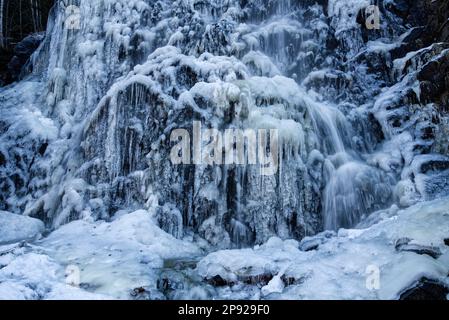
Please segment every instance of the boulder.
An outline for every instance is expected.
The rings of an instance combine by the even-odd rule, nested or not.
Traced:
[[[408,289],[401,295],[400,300],[441,300],[443,301],[447,300],[447,296],[449,293],[449,289],[444,285],[436,281],[424,278],[412,287]]]
[[[396,241],[395,248],[398,252],[413,252],[420,255],[427,255],[435,259],[436,259],[441,256],[441,252],[439,248],[437,247],[426,246],[422,245],[416,244],[411,243],[412,240],[408,238],[401,238]]]
[[[32,218],[25,216],[19,215],[4,211],[0,211],[0,245],[4,245],[24,241],[31,241],[36,239],[42,234],[45,229],[43,222],[37,219]]]

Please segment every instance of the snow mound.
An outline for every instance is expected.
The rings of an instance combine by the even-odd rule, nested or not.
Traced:
[[[0,299],[65,299],[69,300],[90,299],[131,299],[130,293],[136,288],[145,287],[156,291],[158,271],[163,268],[165,262],[183,258],[190,258],[201,255],[200,250],[190,242],[177,239],[157,227],[152,214],[147,211],[141,210],[121,216],[110,222],[98,222],[76,221],[63,226],[31,247],[0,247]],[[79,271],[79,282],[73,286],[66,284],[69,268]]]
[[[122,299],[130,299],[129,292],[135,288],[144,287],[156,288],[157,272],[153,271],[163,268],[164,261],[202,255],[197,247],[188,241],[179,240],[159,228],[148,211],[141,210],[121,216],[112,222],[100,222],[92,223],[84,221],[76,221],[61,227],[39,243],[48,255],[63,265],[74,265],[80,268],[81,282],[93,292],[103,294]]]
[[[46,255],[31,253],[24,254],[16,251],[17,256],[5,267],[0,269],[0,299],[17,300],[30,300],[55,299],[59,300],[63,299],[82,300],[105,299],[108,297],[89,293],[79,288],[69,285],[64,282],[64,268]]]
[[[28,241],[36,239],[45,230],[43,222],[37,219],[32,218],[20,215],[14,214],[4,211],[0,211],[0,245],[2,245],[24,241]]]
[[[307,252],[301,251],[297,242],[291,240],[283,241],[278,238],[271,238],[265,245],[243,250],[226,250],[212,253],[201,260],[196,268],[199,275],[207,280],[220,278],[231,286],[241,283],[250,283],[262,287],[261,296],[279,299],[399,299],[402,293],[425,277],[449,286],[447,275],[449,271],[449,249],[443,243],[449,232],[449,197],[431,202],[421,203],[405,210],[399,211],[398,215],[384,220],[368,229],[360,230],[352,230],[340,229],[337,236],[330,237],[325,241],[316,241],[317,245]],[[400,251],[395,244],[402,239],[406,239],[418,247],[431,246],[441,251],[442,256],[435,258],[417,250],[413,252]],[[318,235],[317,240],[321,239],[323,235]]]

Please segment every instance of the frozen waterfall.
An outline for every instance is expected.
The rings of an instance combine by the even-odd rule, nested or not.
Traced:
[[[440,5],[440,1],[346,0],[57,0],[50,12],[45,37],[34,35],[27,40],[40,45],[23,68],[21,80],[0,88],[0,294],[28,299],[112,297],[122,299],[336,299],[396,299],[423,278],[447,283],[448,266],[449,124],[448,109],[449,33],[436,25],[447,25],[447,15],[436,15],[430,24],[423,13]],[[382,286],[378,291],[367,288],[365,270],[382,271]],[[367,8],[374,4],[381,14],[376,28],[366,26]],[[66,272],[80,269],[79,286],[65,286]],[[0,42],[4,25],[5,1],[0,0]],[[16,54],[29,49],[25,40],[16,45]],[[37,9],[39,0],[27,2]],[[29,13],[37,21],[36,10]]]
[[[300,239],[324,230],[353,227],[372,212],[389,207],[395,201],[394,188],[401,177],[376,163],[382,141],[372,142],[382,129],[376,119],[361,108],[348,111],[348,105],[338,103],[340,96],[328,100],[316,85],[328,81],[329,93],[341,91],[352,82],[351,70],[335,71],[343,53],[334,53],[330,42],[345,38],[354,25],[347,23],[338,2],[329,1],[329,9],[317,3],[303,4],[296,1],[228,1],[73,0],[57,3],[51,13],[46,38],[32,59],[34,71],[27,82],[14,89],[24,93],[7,99],[7,109],[13,110],[5,119],[11,129],[20,118],[22,129],[34,135],[17,134],[21,148],[12,148],[14,141],[5,142],[2,154],[8,159],[16,158],[20,166],[0,168],[7,178],[2,193],[2,209],[41,218],[52,229],[76,219],[110,219],[119,212],[141,209],[154,211],[162,229],[179,238],[187,232],[194,232],[213,245],[225,248],[247,246],[267,241],[272,236]],[[193,121],[199,121],[205,129],[277,130],[279,134],[279,169],[273,176],[263,176],[256,165],[174,165],[169,161],[172,144],[169,138],[174,129],[184,129],[192,135]],[[26,104],[30,107],[21,113],[13,108],[18,104]],[[68,18],[78,20],[73,28],[67,23]],[[76,10],[67,15],[67,6],[76,6]],[[356,33],[353,45],[361,41]],[[391,30],[393,36],[402,30]],[[332,30],[338,30],[334,40]]]

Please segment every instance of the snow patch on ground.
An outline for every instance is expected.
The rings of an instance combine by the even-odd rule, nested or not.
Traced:
[[[44,224],[40,220],[24,216],[11,213],[4,211],[0,211],[0,245],[3,245],[23,241],[32,240],[37,238],[44,230]]]
[[[176,239],[158,228],[149,212],[141,210],[120,217],[111,222],[99,222],[75,221],[60,228],[28,249],[18,249],[2,256],[0,251],[0,298],[29,299],[99,299],[108,298],[129,299],[131,290],[140,287],[156,288],[156,270],[162,268],[165,260],[199,256],[202,252],[190,242]],[[83,290],[65,284],[65,271],[67,266],[74,266],[80,270],[80,284]]]
[[[218,276],[230,283],[237,283],[247,278],[259,279],[270,274],[273,278],[268,285],[262,288],[262,295],[277,299],[398,299],[402,292],[424,277],[449,284],[447,278],[449,266],[446,256],[449,251],[443,240],[449,235],[449,198],[419,204],[399,212],[397,216],[385,220],[367,229],[361,230],[340,230],[337,236],[320,242],[317,250],[304,252],[300,250],[298,244],[293,240],[283,241],[277,238],[272,238],[265,244],[251,249],[218,251],[207,256],[199,262],[197,270],[202,277],[208,279]],[[438,248],[443,254],[438,260],[426,255],[420,255],[414,252],[404,252],[396,250],[395,245],[396,241],[404,238],[412,239],[413,243],[423,246],[432,246]],[[372,269],[379,270],[379,290],[371,290],[372,286],[366,285]],[[279,283],[279,272],[292,283],[284,288]]]
[[[265,244],[248,249],[216,251],[205,256],[193,271],[198,282],[195,291],[202,287],[208,288],[202,280],[210,281],[218,276],[230,286],[217,288],[212,297],[238,299],[398,299],[402,293],[424,277],[448,285],[449,259],[449,248],[443,244],[449,233],[449,198],[428,202],[424,202],[384,218],[378,223],[366,229],[350,230],[340,229],[338,233],[330,232],[307,238],[306,243],[317,239],[314,246],[305,246],[297,241],[272,238]],[[121,215],[111,222],[75,221],[60,228],[44,239],[29,245],[12,244],[0,246],[0,299],[131,299],[130,293],[135,288],[146,288],[152,299],[161,297],[157,287],[160,271],[164,269],[167,261],[198,258],[205,254],[188,239],[179,240],[158,228],[150,211],[140,210],[132,213]],[[430,246],[442,254],[438,258],[417,252],[398,249],[397,243],[405,239],[415,247]],[[66,266],[76,266],[80,271],[80,288],[66,284]],[[373,271],[379,270],[378,289],[368,286]]]

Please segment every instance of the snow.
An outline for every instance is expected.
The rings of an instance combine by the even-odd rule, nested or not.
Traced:
[[[371,0],[329,0],[328,17],[319,4],[305,8],[296,1],[236,1],[158,1],[153,4],[140,0],[80,1],[81,30],[66,32],[63,10],[54,10],[45,41],[32,60],[36,71],[20,83],[0,89],[1,114],[0,129],[0,196],[2,208],[11,212],[0,212],[0,298],[35,299],[129,299],[132,289],[144,287],[152,298],[162,297],[156,283],[172,261],[193,262],[203,257],[195,270],[168,270],[187,287],[167,297],[327,299],[397,299],[402,291],[424,276],[447,283],[448,251],[441,240],[448,235],[448,199],[422,203],[418,202],[448,195],[449,172],[427,167],[435,161],[443,167],[449,160],[433,150],[422,156],[420,147],[431,149],[433,141],[424,141],[417,135],[433,120],[432,105],[413,105],[407,95],[414,91],[419,101],[421,93],[416,76],[418,69],[448,53],[439,43],[392,60],[389,53],[400,46],[413,29],[384,14],[387,27],[365,40],[356,17]],[[204,121],[204,127],[248,129],[278,129],[281,143],[281,161],[278,175],[263,179],[250,167],[202,169],[173,168],[167,159],[169,130],[190,126],[193,119]],[[408,237],[411,245],[437,247],[443,255],[438,259],[394,249],[397,240]],[[66,267],[80,269],[81,288],[66,285]],[[367,289],[367,270],[380,270],[380,290]],[[204,283],[203,279],[218,275],[233,285],[219,290]],[[393,70],[382,80],[367,71],[381,62]],[[44,228],[42,222],[26,216],[43,217],[53,231],[46,239],[38,239]],[[363,115],[370,113],[381,128],[372,128]],[[334,36],[339,44],[338,50],[330,50]],[[228,250],[258,244],[253,249]],[[383,134],[379,142],[367,138]],[[310,237],[324,228],[332,230]],[[227,187],[236,191],[230,198]]]
[[[338,235],[317,236],[318,249],[314,251],[300,251],[298,242],[291,240],[284,241],[278,238],[271,238],[266,244],[250,249],[221,251],[210,254],[199,262],[197,272],[202,277],[208,278],[219,275],[228,282],[238,282],[244,279],[268,274],[274,276],[259,292],[264,298],[304,299],[397,299],[402,292],[424,276],[444,282],[449,269],[448,252],[442,241],[449,233],[449,198],[417,205],[364,230],[339,230]],[[158,228],[149,212],[141,210],[136,212],[122,215],[110,222],[76,221],[61,227],[45,239],[38,242],[36,249],[39,253],[20,253],[15,257],[1,258],[0,264],[7,264],[0,271],[0,297],[19,299],[83,299],[104,298],[106,294],[114,298],[129,298],[129,291],[136,287],[147,286],[154,288],[157,274],[150,271],[162,268],[164,260],[198,256],[202,253],[190,242],[175,239]],[[438,246],[444,255],[438,260],[408,252],[395,252],[394,245],[396,240],[405,237],[410,238],[416,244]],[[75,264],[81,268],[82,282],[88,284],[89,292],[64,285],[63,266]],[[366,288],[366,268],[370,266],[377,266],[381,271],[380,288],[377,292]],[[295,284],[286,286],[282,279],[284,275],[295,280]],[[311,237],[304,241],[314,241]]]
[[[261,76],[274,77],[272,76],[281,75],[281,73],[277,67],[273,63],[269,58],[260,52],[256,51],[251,51],[242,58],[242,62],[249,66],[253,65],[256,70],[260,70]]]
[[[105,296],[91,294],[80,289],[69,285],[64,282],[62,266],[56,263],[52,259],[45,255],[34,253],[27,253],[25,254],[19,254],[12,262],[0,269],[0,299],[13,300],[69,299],[78,300],[106,299]]]
[[[268,296],[273,293],[282,293],[282,290],[283,292],[285,286],[281,278],[281,276],[283,275],[279,274],[274,277],[273,278],[266,286],[262,287],[261,292],[263,296]]]
[[[3,98],[10,102],[2,105],[2,120],[12,123],[8,130],[8,135],[14,137],[27,136],[35,138],[33,139],[54,140],[58,134],[58,129],[53,120],[45,116],[36,103],[36,97],[38,97],[39,88],[40,84],[37,82],[26,82],[20,86],[13,86],[12,90],[6,90],[1,87],[0,92]],[[17,108],[18,103],[24,107],[22,108]]]
[[[449,197],[431,202],[421,203],[408,209],[399,211],[397,215],[386,219],[368,229],[358,230],[340,230],[337,236],[318,241],[319,246],[316,250],[304,252],[299,249],[297,243],[290,240],[284,241],[274,237],[267,243],[252,249],[219,251],[208,255],[199,262],[197,270],[201,277],[210,278],[218,275],[229,282],[235,282],[248,277],[254,277],[268,274],[273,276],[272,280],[262,288],[262,295],[278,299],[398,299],[400,294],[424,277],[445,283],[449,267],[447,256],[449,252],[443,241],[449,232]],[[445,254],[437,260],[428,256],[410,252],[397,252],[394,246],[395,240],[407,237],[412,239],[415,244],[436,246]],[[367,280],[366,269],[374,266],[380,270],[380,290],[371,290],[366,286]],[[300,282],[284,287],[280,280],[280,274],[295,279]]]
[[[124,215],[109,223],[105,222],[90,223],[85,221],[76,221],[61,227],[44,240],[38,243],[52,257],[63,265],[76,264],[81,270],[81,281],[88,284],[94,288],[94,292],[112,296],[118,298],[129,298],[129,292],[136,287],[155,286],[155,273],[150,270],[162,268],[165,260],[200,256],[200,250],[191,243],[177,239],[161,230],[156,224],[149,212],[141,210]]]
[[[329,16],[334,18],[334,22],[337,35],[345,31],[357,28],[357,22],[355,18],[360,10],[365,8],[371,4],[369,0],[349,0],[345,1],[337,0],[330,0],[328,6],[328,10]]]
[[[148,211],[141,210],[119,217],[111,222],[99,222],[77,221],[67,224],[55,231],[45,238],[24,249],[15,249],[4,255],[0,246],[0,299],[131,299],[130,293],[134,288],[147,287],[155,289],[158,270],[164,267],[164,261],[198,256],[202,254],[200,249],[190,242],[176,239],[159,228]],[[69,266],[74,266],[80,270],[80,280],[82,288],[75,287],[65,283],[66,275],[64,271]]]
[[[44,230],[44,226],[43,222],[37,219],[32,218],[7,212],[3,211],[0,211],[0,245],[2,245],[24,241],[28,241],[33,240],[37,238],[41,235]]]

